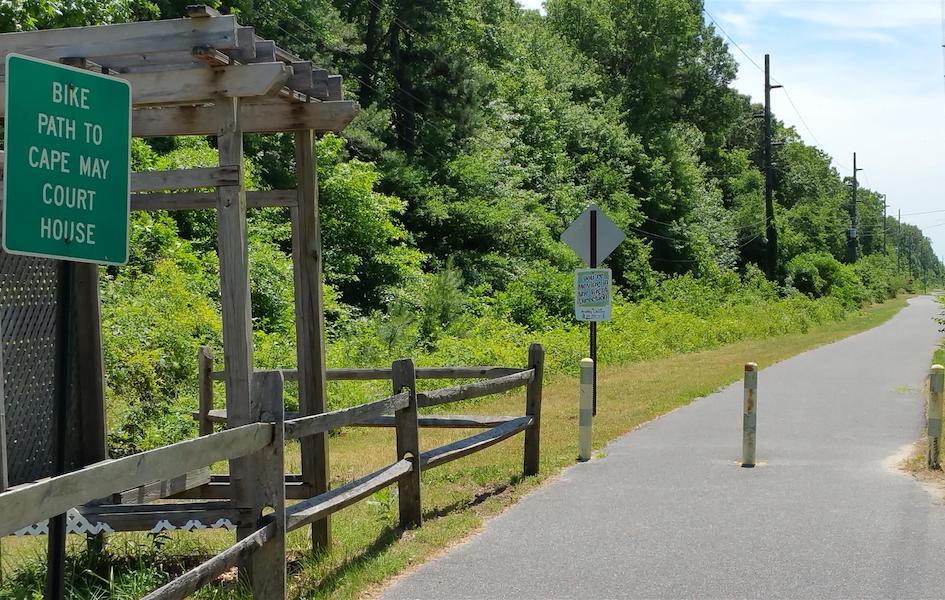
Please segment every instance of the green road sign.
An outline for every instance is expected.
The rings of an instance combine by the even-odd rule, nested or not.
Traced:
[[[578,321],[590,321],[595,322],[611,320],[612,291],[611,286],[612,278],[610,269],[576,269],[575,274],[575,316]]]
[[[130,197],[131,90],[127,81],[10,53],[6,62],[6,107],[4,193],[2,235],[3,249],[10,253],[106,264],[125,264],[128,259],[128,232]]]

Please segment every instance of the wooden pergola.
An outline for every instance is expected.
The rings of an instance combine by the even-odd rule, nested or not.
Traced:
[[[130,81],[133,101],[132,134],[137,137],[216,135],[219,152],[219,167],[132,174],[132,210],[217,209],[223,322],[226,401],[229,428],[260,421],[262,408],[253,401],[253,345],[247,236],[247,208],[277,206],[290,208],[295,283],[299,401],[301,415],[325,413],[326,390],[321,250],[314,141],[318,132],[341,131],[358,112],[358,104],[343,99],[341,79],[257,36],[253,28],[239,25],[235,16],[223,15],[205,6],[190,6],[187,18],[89,27],[0,34],[0,61],[13,52],[116,76]],[[97,266],[77,264],[72,303],[77,313],[75,396],[82,406],[81,466],[106,459],[104,391]],[[247,192],[244,185],[243,134],[289,132],[295,136],[297,189]],[[327,433],[302,438],[302,473],[298,479],[303,497],[325,493],[329,488]],[[237,506],[254,506],[257,492],[248,482],[246,458],[233,460],[227,484],[213,488]],[[0,413],[0,492],[6,485],[7,462],[2,409]],[[313,524],[313,546],[322,548],[329,543],[328,518]],[[5,105],[5,86],[0,84],[0,117]],[[213,187],[213,192],[194,191]]]

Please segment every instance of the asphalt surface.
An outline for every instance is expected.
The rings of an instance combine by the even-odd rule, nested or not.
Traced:
[[[933,298],[921,297],[880,327],[788,360],[759,372],[758,468],[740,468],[742,391],[740,382],[665,416],[608,445],[604,458],[574,467],[491,522],[471,540],[394,583],[383,598],[931,598],[945,598],[945,505],[912,478],[890,467],[891,458],[922,435],[924,406],[920,391],[939,332],[932,319],[940,312]]]

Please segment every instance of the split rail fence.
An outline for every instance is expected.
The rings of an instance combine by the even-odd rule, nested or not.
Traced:
[[[531,345],[526,368],[476,367],[416,369],[411,358],[393,362],[391,369],[353,369],[329,371],[330,379],[391,379],[394,395],[373,402],[315,415],[285,418],[283,382],[298,375],[292,371],[259,371],[253,374],[253,422],[215,432],[202,431],[201,437],[119,459],[103,461],[66,474],[16,486],[0,494],[0,537],[78,506],[86,519],[104,521],[119,529],[139,530],[156,519],[183,518],[205,522],[224,518],[237,525],[237,543],[145,597],[149,600],[183,599],[237,565],[243,567],[250,579],[254,597],[268,599],[286,597],[285,533],[319,521],[389,485],[398,484],[400,526],[407,528],[422,525],[421,472],[456,460],[525,432],[523,470],[527,476],[539,472],[540,422],[544,352],[540,344]],[[395,427],[397,461],[336,488],[289,505],[286,494],[298,477],[284,475],[284,446],[286,441],[304,438],[351,426]],[[526,387],[525,415],[513,417],[418,415],[418,409],[501,393],[521,387]],[[144,494],[165,498],[172,481],[223,460],[237,461],[245,467],[219,479],[173,495],[179,500],[173,503],[120,504],[122,497],[135,502]],[[485,428],[484,432],[421,453],[420,427]],[[479,378],[489,379],[425,392],[417,390],[417,378]],[[202,404],[201,423],[227,418]],[[203,348],[201,364],[205,369],[209,353]],[[207,500],[206,496],[230,498],[226,501]],[[187,495],[200,501],[178,501]],[[208,370],[211,379],[223,377]]]

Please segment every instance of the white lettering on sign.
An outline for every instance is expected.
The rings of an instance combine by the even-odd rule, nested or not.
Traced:
[[[94,210],[95,191],[47,183],[43,185],[43,200],[45,204],[90,211]]]
[[[107,172],[110,160],[102,159],[95,157],[80,156],[80,174],[90,177],[104,180],[107,176]]]
[[[41,148],[35,146],[31,146],[28,153],[28,159],[31,167],[53,171],[57,170],[66,174],[70,174],[69,163],[70,153],[53,149]]]
[[[84,123],[86,136],[86,143],[92,143],[96,145],[101,145],[103,137],[103,130],[101,125],[89,123]]]
[[[37,132],[49,136],[71,140],[76,140],[76,125],[75,121],[61,116],[51,115],[39,112],[37,122]]]
[[[95,226],[94,224],[66,220],[46,217],[41,217],[40,222],[40,237],[70,243],[77,243],[89,245],[96,245],[93,238]]]
[[[90,109],[88,102],[89,90],[85,88],[79,88],[72,84],[65,84],[58,82],[52,82],[52,99],[53,103],[80,108],[86,110]]]

